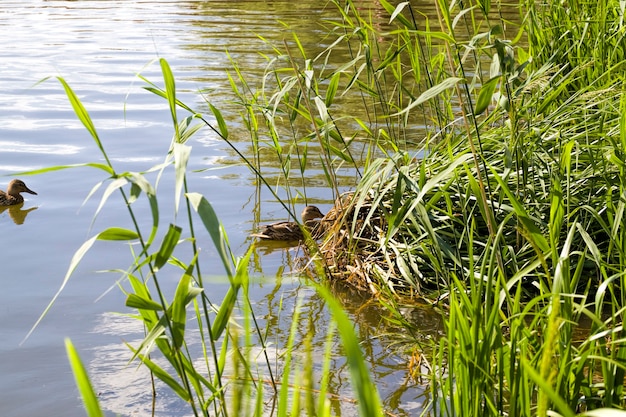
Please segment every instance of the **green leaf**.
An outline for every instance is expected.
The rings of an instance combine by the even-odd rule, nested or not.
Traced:
[[[228,129],[224,119],[220,111],[214,106],[210,103],[208,103],[211,110],[217,121],[221,137],[225,140],[228,139],[229,134],[228,133]]]
[[[151,309],[150,307],[154,308],[152,302],[153,300],[147,286],[144,282],[133,275],[129,273],[128,279],[138,299],[136,299],[130,295],[128,297],[134,299],[130,302],[135,302],[139,305],[136,308],[143,305],[150,308],[142,309],[140,307],[139,311],[144,323],[148,330],[152,330],[154,326],[158,323],[159,317],[156,313],[157,310]],[[159,306],[159,310],[164,310],[163,306],[159,303],[154,302]],[[146,302],[145,300],[150,300]]]
[[[159,250],[156,254],[155,265],[156,268],[159,269],[168,261],[178,243],[183,229],[176,225],[170,224],[168,231],[162,242],[161,246]]]
[[[95,163],[83,163],[79,164],[61,165],[32,170],[16,172],[12,175],[36,175],[46,173],[73,168],[90,167],[99,169],[105,172],[110,175],[114,175],[115,171],[107,164]]]
[[[191,154],[192,147],[181,143],[174,143],[173,148],[175,171],[175,213],[178,213],[180,198],[181,193],[184,185],[187,166],[189,158]]]
[[[330,80],[326,93],[325,102],[326,108],[330,107],[334,100],[337,91],[341,73],[338,72],[334,74]]]
[[[246,254],[237,264],[234,278],[231,283],[231,286],[224,298],[215,319],[214,320],[212,330],[212,337],[216,340],[221,336],[226,327],[234,309],[239,291],[242,286],[242,282],[247,281],[248,277],[248,267],[250,258],[253,252],[253,248],[251,245]]]
[[[236,302],[239,289],[240,289],[240,285],[233,283],[224,298],[213,323],[212,330],[212,336],[215,340],[219,339],[227,325]]]
[[[523,205],[515,196],[511,191],[508,186],[494,169],[492,169],[492,174],[508,198],[515,211],[516,215],[528,233],[527,237],[543,252],[545,253],[549,250],[550,246],[546,238],[545,238],[536,224],[534,219],[526,212]]]
[[[393,53],[386,57],[384,61],[375,69],[375,73],[385,69],[389,64],[395,60],[397,56],[401,53],[401,51],[405,49],[407,45],[405,44],[401,47],[397,49],[396,49]]]
[[[205,125],[200,123],[191,124],[191,122],[197,118],[201,118],[201,116],[195,113],[194,115],[186,117],[179,123],[180,143],[186,143],[190,137],[194,135],[198,131]]]
[[[464,80],[463,78],[455,77],[449,77],[440,83],[430,88],[423,93],[409,105],[401,111],[391,115],[394,116],[403,115],[411,110],[417,106],[435,97],[445,91],[456,86],[456,84]]]
[[[233,277],[232,264],[232,258],[229,253],[227,243],[223,236],[220,222],[210,203],[200,194],[196,193],[189,193],[185,195],[194,209],[199,215],[206,229],[209,233],[217,250],[220,255],[224,267],[230,279]]]
[[[85,368],[82,363],[78,354],[70,339],[66,338],[65,343],[67,355],[73,372],[77,387],[79,391],[88,416],[91,417],[104,417],[104,414],[101,409],[98,400],[97,395],[92,386]]]
[[[482,85],[477,101],[475,110],[475,114],[478,115],[482,114],[488,107],[491,102],[493,95],[498,83],[500,77],[494,77]]]
[[[401,13],[402,9],[410,2],[402,2],[396,7],[391,4],[385,0],[381,0],[381,4],[385,9],[392,17],[389,22],[390,24],[393,20],[397,20],[408,29],[415,29],[411,22],[405,17]]]
[[[107,156],[93,123],[87,111],[81,102],[78,97],[62,77],[56,77],[62,85],[77,117],[89,132],[96,143],[101,152],[108,161]]]
[[[175,80],[172,71],[166,59],[162,58],[159,60],[164,80],[166,96],[168,103],[172,120],[174,125],[176,142],[178,142],[180,137],[179,133],[177,117],[176,106],[176,93]]]
[[[161,348],[163,354],[167,356],[171,350],[167,348],[168,344],[164,343],[166,339],[162,337],[165,333],[167,325],[166,316],[162,315],[159,319],[157,323],[152,327],[148,333],[144,338],[136,349],[131,349],[134,353],[131,361],[135,360],[139,356],[142,351],[149,351],[156,344]]]
[[[116,227],[111,227],[98,234],[97,237],[98,240],[109,241],[125,241],[138,239],[139,235],[135,232],[127,229]]]
[[[424,197],[433,189],[441,185],[442,182],[447,178],[453,175],[454,171],[460,166],[471,160],[473,156],[469,153],[465,153],[457,156],[451,163],[447,165],[445,169],[435,175],[430,177],[429,179],[420,190],[415,200],[416,203],[421,203]]]
[[[149,299],[140,296],[136,294],[131,293],[127,297],[125,304],[127,307],[134,308],[141,310],[159,311],[163,311],[163,307],[161,304]]]
[[[152,228],[151,233],[145,243],[147,249],[152,244],[157,232],[159,224],[159,216],[158,203],[155,190],[145,176],[138,173],[130,172],[125,174],[128,179],[142,191],[145,193],[149,201],[152,215]]]
[[[424,31],[418,30],[414,32],[419,35],[423,36],[427,38],[432,38],[439,39],[447,43],[454,44],[456,43],[455,39],[447,33],[439,31]]]
[[[187,274],[184,274],[177,287],[174,299],[171,306],[172,333],[173,345],[175,349],[179,349],[183,345],[186,323],[186,314],[187,298],[191,284],[191,276]]]
[[[490,12],[491,8],[491,1],[489,0],[477,0],[477,2],[479,6],[483,12],[483,14],[487,17]]]
[[[315,96],[313,100],[317,108],[321,120],[325,123],[327,123],[329,117],[327,108],[324,102],[319,96]]]
[[[409,3],[408,1],[404,2],[399,3],[391,15],[389,21],[389,23],[393,22],[394,18],[395,20],[396,18]]]
[[[596,264],[601,268],[603,264],[603,257],[601,252],[596,243],[586,230],[577,222],[575,224],[578,232],[583,239],[588,249],[592,255]]]
[[[350,154],[348,149],[346,149],[347,153],[342,150],[334,146],[327,142],[326,146],[333,154],[337,156],[343,160],[347,162],[352,163],[354,162]]]

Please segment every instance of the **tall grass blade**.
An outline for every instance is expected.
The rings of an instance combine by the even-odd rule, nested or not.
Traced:
[[[160,269],[170,258],[179,241],[182,232],[182,228],[175,225],[171,224],[166,235],[164,238],[160,248],[156,255],[154,263],[155,270]]]
[[[172,336],[173,345],[174,349],[179,349],[182,345],[184,341],[185,332],[187,317],[187,306],[190,301],[187,297],[190,295],[191,283],[191,276],[185,273],[180,280],[175,293],[174,299],[171,306]],[[191,296],[197,295],[199,293],[197,292]]]
[[[88,416],[91,417],[104,417],[104,415],[98,401],[98,397],[92,386],[87,373],[74,346],[70,340],[66,338],[65,341],[66,352],[73,372],[77,387],[79,391]]]
[[[175,200],[175,214],[177,214],[179,209],[180,197],[182,191],[185,183],[185,176],[186,174],[188,161],[192,150],[191,146],[180,143],[174,143],[173,146],[174,161],[175,167],[175,192],[174,196]]]
[[[89,114],[78,97],[64,79],[60,77],[56,77],[62,85],[75,113],[92,137],[107,162],[110,167],[111,164],[106,153]]]
[[[479,115],[485,112],[493,99],[494,93],[499,81],[500,81],[500,77],[494,77],[482,85],[476,104],[475,110],[475,114]]]
[[[208,103],[210,109],[217,121],[220,135],[221,135],[222,139],[227,140],[228,140],[229,136],[228,129],[227,125],[219,109],[214,106],[213,104],[209,103]]]
[[[403,115],[409,112],[416,107],[437,96],[445,91],[454,87],[460,82],[464,81],[464,78],[454,77],[449,77],[440,83],[430,88],[423,93],[419,96],[410,104],[401,111],[393,114],[390,116],[396,116]]]
[[[128,241],[135,240],[137,236],[134,232],[119,228],[109,228],[89,239],[81,245],[81,246],[74,254],[64,278],[59,288],[40,316],[24,338],[19,344],[23,344],[38,326],[46,315],[62,292],[74,271],[77,267],[84,256],[90,249],[97,240],[105,240]]]
[[[222,261],[222,263],[226,271],[231,278],[233,277],[232,264],[232,257],[227,247],[227,243],[223,237],[221,225],[217,216],[211,205],[201,194],[195,193],[189,193],[185,195],[194,209],[200,217],[206,229],[209,233],[218,252]]]
[[[324,287],[316,285],[316,289],[326,302],[335,322],[337,323],[337,330],[340,335],[351,377],[351,382],[359,407],[359,415],[363,417],[383,417],[383,412],[378,391],[372,381],[370,376],[370,372],[366,365],[361,350],[357,336],[354,331],[354,326],[341,306],[330,292]]]
[[[159,61],[164,81],[165,87],[166,98],[169,106],[171,118],[175,130],[175,134],[176,142],[180,141],[179,127],[178,122],[177,106],[176,93],[175,80],[169,64],[165,59],[161,58]]]

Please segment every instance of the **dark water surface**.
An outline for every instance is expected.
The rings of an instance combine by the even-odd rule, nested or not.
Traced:
[[[232,66],[226,51],[251,75],[257,69],[260,77],[266,62],[259,52],[272,52],[256,35],[261,35],[278,44],[290,36],[281,21],[297,30],[306,47],[323,47],[324,19],[337,19],[338,13],[324,2],[264,1],[17,1],[0,1],[0,159],[0,187],[5,187],[13,173],[53,166],[103,161],[101,155],[83,126],[78,122],[59,83],[53,78],[38,84],[44,77],[64,77],[87,107],[107,151],[119,170],[144,170],[164,160],[173,131],[165,102],[141,88],[144,84],[135,73],[160,83],[159,57],[166,58],[173,69],[182,101],[206,111],[205,103],[195,92],[203,89],[214,104],[227,106],[230,88],[225,74]],[[91,225],[101,192],[82,205],[93,186],[107,178],[103,172],[83,167],[21,178],[39,195],[28,195],[22,210],[0,212],[0,260],[2,264],[0,302],[0,417],[45,415],[52,416],[84,416],[63,347],[64,338],[70,337],[82,354],[107,413],[147,417],[151,402],[147,373],[133,365],[125,365],[131,354],[123,343],[141,340],[142,330],[137,322],[111,312],[128,312],[121,291],[114,285],[119,275],[100,271],[129,267],[129,249],[119,244],[98,243],[81,264],[47,316],[27,341],[20,343],[61,284],[74,251],[89,237],[109,226],[130,227],[126,209],[115,196]],[[243,254],[251,241],[246,237],[255,226],[251,219],[285,218],[281,208],[258,196],[250,171],[237,163],[225,145],[208,130],[197,134],[189,144],[194,148],[190,168],[203,171],[189,175],[190,189],[204,194],[210,200],[227,231],[236,254]],[[406,377],[408,356],[394,353],[379,309],[353,294],[339,291],[339,295],[357,320],[365,352],[388,410],[399,415],[415,415],[421,408],[423,388]],[[280,249],[256,252],[254,260],[255,274],[269,276],[251,289],[261,317],[280,317],[276,300],[292,307],[298,297],[305,297],[307,311],[320,329],[327,329],[328,319],[321,301],[299,278],[289,275],[274,279],[277,269],[298,254]],[[188,408],[165,390],[160,390],[156,415],[169,416],[188,415]],[[333,380],[338,394],[350,399],[349,381],[338,343]],[[201,249],[214,268],[208,275],[223,276],[217,255],[208,240]],[[325,187],[310,186],[311,194],[327,210],[332,199]],[[418,320],[435,333],[439,328],[437,317],[415,309]],[[349,401],[337,400],[334,407],[338,414],[354,415],[355,405]],[[274,322],[276,334],[286,336],[291,323],[288,317]],[[226,288],[222,278],[216,278],[211,294],[218,302]],[[172,201],[162,201],[163,222],[172,221]],[[381,10],[374,0],[362,1],[362,8],[376,16]],[[169,196],[174,183],[167,174],[159,187]],[[227,115],[232,130],[237,131],[239,121]],[[323,331],[315,343],[322,355]],[[172,275],[169,290],[174,289],[178,275]]]

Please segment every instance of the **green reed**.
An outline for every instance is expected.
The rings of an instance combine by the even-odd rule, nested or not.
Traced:
[[[143,172],[118,172],[108,157],[104,141],[100,137],[86,109],[64,79],[59,79],[78,118],[89,132],[105,162],[51,167],[22,174],[40,174],[55,170],[87,166],[105,172],[106,178],[92,189],[90,196],[106,185],[96,216],[106,202],[117,192],[126,208],[133,228],[111,227],[96,234],[76,251],[60,288],[41,317],[51,308],[83,257],[99,239],[129,244],[134,260],[118,281],[128,284],[126,306],[137,312],[135,318],[143,322],[145,337],[138,345],[129,345],[130,361],[137,361],[150,370],[151,375],[188,404],[190,413],[197,416],[220,415],[330,415],[328,378],[323,376],[319,384],[313,374],[311,346],[306,344],[313,328],[304,333],[306,350],[304,361],[292,354],[293,342],[300,336],[298,314],[294,317],[291,337],[282,356],[282,373],[274,369],[268,355],[265,330],[261,328],[248,294],[250,283],[248,267],[252,246],[243,257],[236,257],[230,249],[227,235],[208,200],[187,188],[188,162],[192,147],[185,142],[202,127],[209,127],[226,138],[227,130],[218,110],[211,106],[217,121],[217,127],[210,126],[203,115],[194,111],[176,98],[175,80],[167,62],[162,58],[163,87],[147,80],[146,89],[168,102],[172,122],[173,138],[170,149],[162,163]],[[319,292],[324,298],[339,330],[362,415],[379,416],[381,412],[377,391],[371,382],[351,322],[329,292],[320,287]],[[209,235],[220,257],[229,288],[223,300],[214,300],[205,288],[211,284],[204,279],[197,243],[200,233]],[[88,416],[102,415],[94,390],[71,342],[67,341],[68,354]],[[157,186],[149,181],[148,174],[158,172],[157,181],[171,172],[175,182],[175,223],[162,225]],[[174,295],[165,294],[160,283],[161,270],[166,269],[170,275],[172,268],[180,274]],[[329,343],[323,357],[323,369],[328,372],[331,352]],[[193,334],[200,334],[200,347],[187,345]],[[136,207],[139,199],[148,200],[147,211]],[[252,348],[261,348],[261,368]],[[333,325],[328,331],[329,340],[334,337],[335,331]],[[146,390],[155,389],[149,380],[145,381]],[[145,228],[139,219],[152,219]],[[180,120],[181,110],[189,115]],[[166,360],[166,366],[161,365],[159,359]],[[268,400],[275,405],[267,408]]]
[[[349,279],[392,301],[399,295],[420,295],[445,308],[446,336],[432,345],[429,413],[436,415],[572,415],[586,410],[589,416],[626,406],[623,389],[625,362],[623,315],[626,256],[625,208],[626,102],[623,93],[624,44],[620,2],[611,1],[598,5],[575,1],[521,4],[521,25],[513,25],[502,17],[502,4],[483,1],[465,3],[436,1],[436,18],[423,15],[408,1],[397,5],[381,0],[391,25],[382,31],[350,1],[333,1],[341,19],[328,23],[330,46],[320,51],[307,51],[297,34],[281,45],[274,45],[261,86],[254,85],[235,61],[229,78],[253,151],[247,159],[232,141],[220,110],[209,105],[218,126],[208,124],[205,117],[176,100],[173,76],[162,60],[165,88],[151,84],[149,89],[169,102],[176,139],[163,167],[174,164],[178,194],[184,192],[189,225],[184,235],[181,226],[170,226],[159,249],[155,250],[159,227],[156,193],[141,173],[116,173],[85,111],[66,85],[71,102],[103,153],[107,164],[91,164],[113,178],[108,191],[120,190],[133,219],[131,201],[142,196],[150,200],[153,222],[150,231],[107,229],[85,244],[72,263],[66,280],[84,252],[98,239],[142,242],[136,262],[125,275],[134,289],[128,305],[139,310],[147,330],[146,343],[133,348],[140,360],[191,405],[195,413],[227,414],[229,397],[235,414],[262,413],[263,392],[269,387],[254,383],[248,349],[255,340],[264,343],[246,295],[248,254],[239,260],[230,253],[226,236],[206,199],[185,189],[185,158],[190,150],[184,142],[200,125],[212,128],[237,152],[275,199],[291,211],[300,200],[307,200],[307,171],[320,170],[333,198],[347,188],[337,173],[350,165],[359,181],[340,227],[346,244],[338,250],[327,250],[332,238],[320,244],[331,279]],[[218,308],[205,295],[197,256],[185,262],[173,254],[184,244],[195,243],[194,216],[198,216],[220,253],[231,288]],[[278,413],[330,414],[322,394],[328,389],[324,377],[317,401],[312,395],[313,385],[298,386],[296,400],[288,401],[290,377],[311,382],[307,357],[298,364],[287,350],[287,370],[270,385],[277,390]],[[326,296],[347,352],[362,415],[381,414],[378,396],[372,386],[350,325],[330,296]],[[210,378],[198,371],[185,348],[186,305],[195,308]],[[146,284],[167,261],[181,269],[181,283],[172,302]],[[174,375],[158,367],[143,351],[152,342],[169,361]],[[244,331],[237,332],[229,323],[238,304],[246,311]],[[363,108],[341,113],[342,99],[350,94],[359,97]],[[349,51],[347,62],[334,62],[333,51],[341,47]],[[241,384],[233,384],[225,372],[234,370]],[[179,122],[176,107],[188,111],[190,116]],[[238,352],[227,367],[229,347]],[[320,158],[310,158],[313,148],[320,150]],[[397,320],[412,328],[398,312]],[[131,184],[129,197],[122,188]]]
[[[623,28],[621,3],[608,2],[598,6],[577,1],[521,4],[522,24],[514,26],[503,18],[502,5],[485,2],[456,3],[437,1],[437,18],[432,20],[405,1],[396,6],[382,0],[392,25],[382,33],[350,1],[334,3],[341,12],[341,22],[332,22],[336,43],[349,46],[351,60],[331,66],[327,60],[307,59],[307,51],[297,48],[306,65],[297,69],[293,52],[275,51],[288,57],[290,75],[270,59],[277,86],[276,94],[264,92],[254,97],[281,98],[262,105],[305,119],[314,133],[320,125],[328,128],[327,114],[333,114],[332,120],[351,121],[341,128],[333,124],[330,131],[351,139],[360,135],[369,139],[363,171],[341,227],[344,245],[338,249],[330,238],[321,245],[336,279],[345,279],[393,298],[398,293],[424,295],[448,305],[447,336],[437,344],[435,363],[438,367],[431,376],[433,413],[449,415],[522,415],[573,414],[578,410],[624,406],[621,320],[623,311],[625,181],[624,170]],[[334,114],[328,91],[335,97],[352,92],[362,96],[364,116]],[[424,121],[424,140],[412,154],[411,125]],[[305,93],[326,106],[317,114],[299,101]],[[285,160],[284,148],[275,147],[279,159]],[[284,185],[289,186],[289,171],[283,171]],[[592,322],[590,328],[580,328],[583,319]]]
[[[456,82],[465,124],[444,137],[446,141],[428,145],[420,162],[407,164],[405,159],[382,161],[357,190],[355,205],[368,206],[370,215],[382,206],[390,215],[385,240],[377,245],[396,257],[382,267],[397,278],[378,281],[392,293],[398,289],[435,290],[444,295],[448,305],[447,336],[439,344],[436,361],[440,370],[432,374],[433,410],[438,415],[545,415],[550,412],[573,416],[576,410],[624,406],[624,366],[620,356],[622,337],[623,222],[624,192],[623,160],[614,155],[623,155],[623,119],[622,76],[615,72],[623,63],[620,46],[608,57],[601,48],[582,65],[570,68],[551,59],[573,44],[555,44],[548,28],[540,27],[550,45],[531,44],[551,58],[546,61],[517,61],[515,51],[525,58],[529,54],[495,38],[489,43],[492,50],[491,80],[484,80],[476,93],[465,76]],[[440,2],[441,25],[451,42],[443,46],[451,60],[452,77],[469,73],[453,51],[462,45],[480,55],[489,51],[478,47],[474,39],[487,39],[498,31],[476,34],[469,44],[455,37],[448,3]],[[593,39],[614,38],[612,31],[621,23],[602,19],[618,15],[616,2],[588,25]],[[482,104],[496,93],[500,104],[479,118],[488,107]],[[595,324],[575,334],[583,317]],[[595,12],[595,5],[582,12],[582,17]],[[470,17],[478,9],[457,11]],[[549,16],[550,4],[541,7]],[[364,243],[357,235],[355,246]],[[607,32],[598,34],[603,25]]]

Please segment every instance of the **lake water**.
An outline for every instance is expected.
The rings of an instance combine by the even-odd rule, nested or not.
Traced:
[[[228,108],[230,89],[225,72],[233,68],[226,51],[249,74],[261,76],[266,61],[258,52],[272,53],[257,34],[279,44],[290,35],[280,21],[297,30],[306,47],[319,48],[324,19],[337,19],[337,12],[324,2],[262,1],[87,1],[3,0],[0,7],[0,130],[0,186],[5,187],[14,173],[47,167],[103,161],[100,152],[75,115],[56,77],[64,77],[88,109],[108,153],[119,170],[144,170],[162,161],[171,142],[172,128],[165,102],[141,88],[146,84],[137,77],[137,73],[160,84],[161,76],[157,58],[166,58],[174,71],[181,100],[206,112],[206,105],[196,92],[201,89],[216,106]],[[148,416],[151,402],[146,373],[126,363],[131,356],[123,341],[134,343],[141,339],[142,330],[136,322],[111,312],[131,312],[124,305],[124,296],[115,284],[120,274],[101,272],[129,266],[129,249],[120,244],[98,243],[85,258],[45,319],[24,343],[20,344],[61,284],[74,251],[93,234],[110,226],[129,227],[128,213],[115,194],[92,225],[101,192],[82,205],[94,184],[106,179],[104,172],[88,168],[74,168],[21,178],[39,195],[27,195],[21,214],[6,210],[0,214],[2,273],[0,299],[0,417],[39,415],[84,416],[63,346],[64,338],[71,337],[87,366],[104,407],[111,415]],[[227,146],[208,130],[197,135],[189,143],[194,149],[189,168],[199,170],[188,177],[190,190],[204,193],[224,224],[235,252],[241,256],[252,241],[246,236],[257,227],[256,220],[285,219],[283,210],[266,193],[259,193],[250,171],[239,163]],[[396,353],[382,334],[388,330],[375,303],[348,291],[337,293],[357,322],[366,355],[388,410],[397,415],[413,415],[420,410],[424,388],[408,379],[407,356]],[[298,297],[305,297],[309,314],[317,311],[320,329],[328,327],[323,305],[302,279],[289,274],[274,277],[297,254],[292,250],[264,250],[254,254],[254,273],[263,278],[252,289],[259,317],[275,314],[277,298],[292,306]],[[188,407],[163,390],[157,402],[158,416],[188,415]],[[334,374],[338,394],[350,398],[349,379],[337,345]],[[325,187],[311,183],[309,197],[327,211],[333,198]],[[430,334],[439,330],[439,321],[428,309],[413,310]],[[214,268],[208,275],[223,276],[218,259],[208,240],[201,249]],[[161,201],[162,223],[173,221],[173,201]],[[375,0],[361,1],[363,12],[384,16]],[[216,277],[211,296],[218,300],[227,287],[223,280]],[[354,403],[338,401],[337,413],[354,415]],[[225,114],[233,132],[241,128],[236,114]],[[171,196],[172,181],[166,174],[159,188]],[[287,317],[274,325],[286,335],[291,324]],[[347,176],[345,186],[348,190],[355,179]],[[174,275],[167,290],[172,290],[177,283]]]

